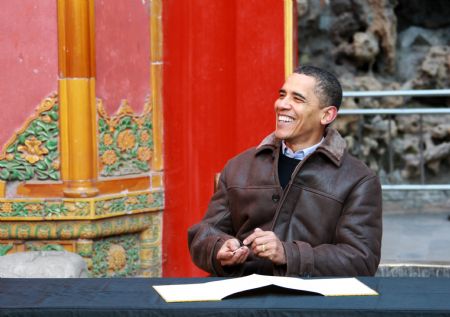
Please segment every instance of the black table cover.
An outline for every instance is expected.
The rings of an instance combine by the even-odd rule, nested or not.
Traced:
[[[214,279],[208,278],[146,278],[74,279],[0,279],[0,316],[165,316],[286,316],[450,316],[450,279],[440,278],[384,278],[368,277],[359,279],[365,284],[379,292],[379,296],[324,297],[317,295],[308,295],[272,289],[268,289],[242,294],[216,302],[166,303],[152,287],[152,285],[207,282]]]

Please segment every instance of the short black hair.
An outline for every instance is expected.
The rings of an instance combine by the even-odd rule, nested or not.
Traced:
[[[293,73],[301,74],[312,77],[316,79],[316,84],[315,91],[323,107],[331,106],[335,106],[339,110],[342,100],[342,89],[341,85],[336,76],[329,72],[323,69],[314,66],[307,65],[303,66],[300,66],[295,69]]]

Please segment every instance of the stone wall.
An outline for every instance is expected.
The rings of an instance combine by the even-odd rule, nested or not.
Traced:
[[[416,89],[442,89],[450,87],[450,17],[450,7],[447,0],[422,1],[418,0],[337,0],[330,1],[308,0],[297,0],[298,26],[299,64],[311,64],[329,69],[339,77],[345,91]],[[358,116],[341,116],[335,125],[345,136],[352,153],[364,160],[368,166],[377,171],[384,184],[420,184],[420,149],[422,145],[426,183],[449,183],[450,175],[450,115],[422,116],[423,142],[420,138],[420,117],[416,115],[393,115],[389,116],[364,116],[362,122]],[[450,107],[450,97],[421,98],[401,97],[367,98],[345,98],[341,108],[403,108]],[[386,201],[396,210],[396,202],[410,197],[414,208],[420,210],[429,208],[429,202],[440,204],[442,208],[449,208],[449,193],[390,193],[385,195]]]

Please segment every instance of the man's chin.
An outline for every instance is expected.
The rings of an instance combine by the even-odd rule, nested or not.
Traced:
[[[276,130],[274,134],[276,138],[280,139],[281,140],[285,140],[288,136],[287,134],[280,131],[278,131]]]

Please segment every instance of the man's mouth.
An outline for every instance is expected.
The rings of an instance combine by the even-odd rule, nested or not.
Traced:
[[[295,121],[293,120],[295,119],[289,116],[283,115],[279,115],[278,117],[278,121],[287,123]]]

